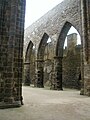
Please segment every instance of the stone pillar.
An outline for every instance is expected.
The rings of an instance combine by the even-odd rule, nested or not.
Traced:
[[[62,87],[62,57],[56,56],[54,58],[54,78],[55,76],[53,83],[52,84],[52,88],[51,89],[59,90],[63,90]]]
[[[37,62],[37,66],[36,77],[36,87],[43,88],[44,87],[43,78],[43,74],[44,76],[43,71],[43,60],[41,59],[37,59],[36,62]]]
[[[0,24],[1,22],[0,29],[0,65],[0,108],[18,107],[21,106],[22,102],[22,83],[23,65],[23,46],[24,28],[24,24],[25,6],[25,0],[17,1],[19,0],[3,0],[1,1],[0,2],[0,6],[3,6],[1,7],[0,8]]]
[[[82,74],[83,72],[82,76],[83,74],[82,79],[82,83],[81,94],[83,94],[89,96],[90,96],[90,0],[81,0],[81,8],[82,12],[81,10],[82,14],[82,36],[83,46],[82,44],[83,48],[83,52],[82,50],[83,54],[83,69]]]
[[[25,62],[24,65],[24,85],[26,86],[30,86],[31,81],[30,78],[30,62]]]

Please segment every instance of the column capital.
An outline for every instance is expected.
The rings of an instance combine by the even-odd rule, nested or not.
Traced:
[[[54,56],[54,59],[63,59],[63,57],[59,56]]]
[[[30,64],[30,62],[24,62],[24,65],[26,65]]]

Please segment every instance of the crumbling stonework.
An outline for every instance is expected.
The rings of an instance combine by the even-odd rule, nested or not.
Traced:
[[[43,87],[44,86],[39,84],[43,83],[43,79],[44,77],[42,76],[44,71],[43,66],[44,55],[45,49],[46,44],[47,46],[47,41],[49,37],[50,37],[52,41],[56,41],[54,54],[53,58],[54,62],[54,79],[55,79],[53,84],[54,84],[55,89],[62,89],[62,71],[63,49],[65,39],[69,30],[71,26],[74,26],[79,33],[81,37],[81,81],[81,94],[89,95],[90,77],[90,54],[90,49],[89,51],[90,45],[90,22],[90,18],[89,14],[90,10],[89,11],[90,4],[89,0],[65,0],[60,4],[58,5],[42,17],[25,30],[25,36],[24,53],[25,53],[29,42],[31,40],[36,47],[36,70],[36,75],[38,79],[36,80],[38,84],[39,87]],[[39,71],[39,75],[38,73]],[[30,37],[30,40],[29,39]],[[40,68],[42,69],[39,69]],[[41,76],[43,77],[40,77]]]

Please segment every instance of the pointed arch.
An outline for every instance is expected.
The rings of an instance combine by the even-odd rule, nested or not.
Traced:
[[[74,25],[67,21],[66,21],[62,28],[59,36],[57,41],[56,50],[56,56],[58,56],[62,57],[63,55],[63,48],[65,40],[66,37],[68,32],[72,25],[76,30],[77,30],[80,35],[80,33],[79,32]]]
[[[29,86],[31,82],[30,73],[30,62],[32,51],[33,45],[32,41],[30,41],[27,48],[25,56],[24,70],[24,85]]]
[[[39,59],[43,59],[44,58],[44,54],[45,48],[46,47],[49,36],[47,33],[44,33],[44,34],[40,42],[38,49],[37,58]]]
[[[32,54],[33,43],[34,42],[30,41],[27,48],[25,56],[25,62],[30,60],[31,52]]]
[[[62,89],[62,85],[63,81],[62,83],[63,77],[62,79],[63,69],[63,51],[65,50],[63,50],[65,39],[69,30],[70,30],[71,26],[73,26],[75,28],[70,22],[65,22],[65,23],[62,28],[59,36],[57,41],[56,50],[55,63],[55,73],[57,73],[56,76],[56,78],[55,78],[58,84],[56,84],[56,88],[58,88],[59,85],[59,89],[63,90]]]

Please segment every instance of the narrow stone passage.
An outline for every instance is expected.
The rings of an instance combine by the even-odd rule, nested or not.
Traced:
[[[48,90],[45,88],[39,88],[27,87],[23,87],[24,104],[23,106],[19,108],[3,109],[0,110],[0,120],[90,120],[90,98],[85,96],[81,96],[79,95],[79,91],[75,90],[72,90],[66,89],[63,91],[58,91]]]

